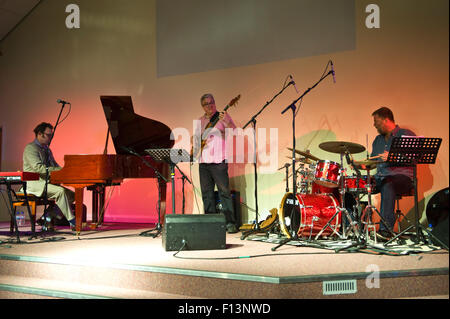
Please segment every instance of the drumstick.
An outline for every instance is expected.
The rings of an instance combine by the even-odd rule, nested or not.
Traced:
[[[370,157],[367,158],[369,159],[374,159],[379,158],[383,156],[383,154],[381,154],[376,156]]]

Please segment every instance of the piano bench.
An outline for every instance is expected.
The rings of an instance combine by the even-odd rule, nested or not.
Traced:
[[[35,223],[36,221],[36,207],[39,205],[44,205],[44,199],[31,194],[27,194],[28,202],[30,209],[31,215],[30,217],[34,219],[29,222]],[[14,213],[14,215],[17,207],[26,206],[24,193],[17,192],[16,195],[16,201],[13,201]],[[12,219],[11,218],[10,225],[10,230],[13,231],[14,227],[14,223]],[[53,205],[55,204],[54,200],[49,199],[47,204]]]

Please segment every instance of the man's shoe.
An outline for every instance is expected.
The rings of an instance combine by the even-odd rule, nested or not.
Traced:
[[[37,220],[36,221],[36,222],[38,225],[43,226],[45,223],[45,218],[46,217],[42,216]]]
[[[237,226],[236,228],[235,224],[231,223],[229,223],[226,225],[226,229],[227,233],[233,234],[231,233],[237,233],[238,231]]]
[[[44,219],[44,222],[42,226],[42,230],[45,231],[53,232],[55,230],[53,220],[48,217]]]

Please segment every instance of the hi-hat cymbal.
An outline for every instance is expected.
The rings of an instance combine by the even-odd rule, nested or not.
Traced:
[[[324,142],[319,145],[319,148],[326,151],[334,153],[342,154],[346,152],[350,153],[351,154],[363,152],[365,149],[365,147],[359,144],[349,142],[339,141],[332,141],[328,142]]]
[[[308,152],[298,151],[300,150],[295,150],[296,153],[300,155],[305,157],[305,158],[314,160],[315,161],[320,161],[320,159]],[[292,148],[286,148],[291,151],[292,151]]]

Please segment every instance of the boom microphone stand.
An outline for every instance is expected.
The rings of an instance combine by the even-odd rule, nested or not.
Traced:
[[[326,75],[320,78],[318,82],[313,85],[312,87],[307,89],[299,98],[295,100],[287,107],[280,113],[283,114],[290,109],[292,110],[292,167],[293,177],[292,175],[293,183],[293,198],[294,202],[291,209],[291,218],[294,213],[296,202],[298,202],[296,199],[297,192],[296,177],[296,171],[295,166],[296,162],[295,151],[296,150],[295,131],[296,103],[299,101],[329,75],[334,74],[334,70],[330,70]],[[278,248],[293,240],[298,240],[298,235],[295,231],[291,238],[288,238],[275,247],[272,248],[272,251],[274,251]]]
[[[45,150],[45,154],[44,163],[46,168],[45,181],[44,190],[42,195],[44,202],[44,224],[42,228],[43,231],[48,231],[51,220],[51,216],[49,216],[48,207],[48,187],[50,175],[49,173],[49,169],[50,145],[55,135],[56,129],[58,127],[60,118],[63,110],[66,104],[72,104],[58,99],[57,102],[62,104],[60,111],[58,115],[56,123],[53,128],[53,133],[48,145],[44,148]]]
[[[254,168],[254,172],[255,194],[255,221],[254,228],[242,233],[241,240],[245,239],[245,238],[251,234],[259,232],[260,228],[258,220],[259,216],[258,204],[257,185],[257,160],[256,137],[256,119],[263,110],[270,104],[290,85],[295,85],[294,81],[291,81],[285,86],[269,101],[254,115],[252,117],[244,126],[243,129],[245,129],[252,122],[254,133],[254,141],[253,145],[254,151],[254,160],[253,164]]]

